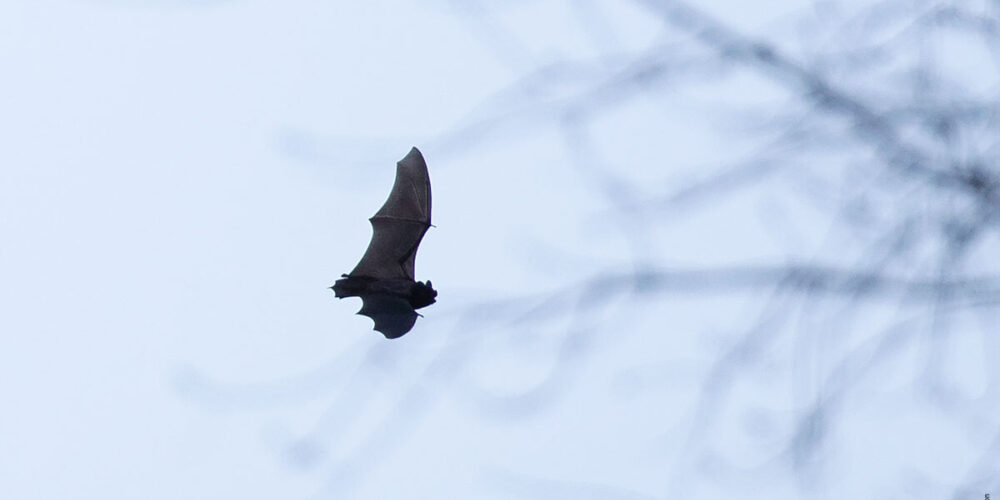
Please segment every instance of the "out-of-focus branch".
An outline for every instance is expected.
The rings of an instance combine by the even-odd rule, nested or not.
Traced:
[[[687,32],[700,42],[715,49],[721,57],[761,68],[772,77],[796,87],[807,96],[814,105],[840,114],[851,120],[856,137],[872,146],[890,166],[904,174],[918,174],[941,186],[962,189],[978,197],[994,211],[1000,210],[1000,198],[997,193],[998,180],[979,169],[969,172],[938,168],[929,159],[929,155],[902,138],[893,124],[871,104],[841,89],[828,79],[804,66],[785,54],[774,45],[739,34],[703,12],[677,0],[635,0],[662,17],[670,26]]]

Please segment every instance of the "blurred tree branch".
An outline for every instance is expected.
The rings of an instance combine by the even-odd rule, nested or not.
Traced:
[[[660,19],[668,31],[684,34],[715,56],[707,56],[676,43],[659,45],[609,64],[605,58],[595,64],[559,62],[522,81],[520,94],[530,100],[542,98],[543,106],[530,109],[566,130],[567,147],[583,173],[595,179],[595,187],[621,214],[621,227],[636,249],[644,246],[643,236],[658,219],[632,219],[635,210],[659,210],[753,186],[765,176],[778,172],[812,181],[831,192],[832,172],[810,172],[800,167],[835,150],[848,150],[864,158],[856,168],[842,162],[845,178],[856,179],[841,199],[840,222],[859,235],[871,235],[866,259],[839,264],[806,262],[664,271],[649,265],[639,251],[634,251],[632,271],[608,270],[552,293],[552,298],[587,294],[589,304],[548,299],[517,318],[545,321],[549,316],[577,315],[618,295],[698,292],[774,293],[772,305],[717,362],[704,383],[701,402],[692,419],[702,431],[693,431],[685,449],[696,454],[719,402],[739,371],[749,369],[741,360],[779,337],[775,321],[793,313],[788,293],[799,294],[809,303],[829,295],[845,296],[855,308],[865,301],[895,301],[925,312],[902,319],[872,337],[874,344],[841,359],[828,373],[812,403],[805,405],[788,442],[789,457],[798,472],[805,475],[832,424],[833,405],[889,354],[928,332],[928,389],[940,391],[940,364],[950,317],[962,311],[999,308],[1000,279],[987,261],[969,260],[975,252],[995,253],[1000,213],[1000,108],[995,77],[985,94],[968,88],[920,48],[944,29],[977,36],[1000,68],[1000,31],[996,8],[973,2],[887,1],[870,6],[844,22],[843,34],[806,62],[777,44],[740,33],[688,3],[670,0],[635,0]],[[627,166],[599,159],[586,124],[607,109],[673,82],[716,71],[728,65],[748,67],[783,87],[797,108],[771,111],[784,131],[758,158],[725,167],[688,186],[651,201],[642,201],[616,173]],[[585,89],[566,97],[537,92],[561,78],[577,79]],[[671,491],[676,494],[679,481],[691,479],[684,466],[675,473]],[[479,124],[489,129],[497,124],[489,118]],[[981,412],[993,407],[987,404],[970,411]],[[870,207],[874,205],[885,207],[880,215]],[[989,392],[998,393],[994,376]],[[578,357],[595,354],[579,350]]]
[[[775,392],[789,390],[794,411],[773,410],[772,420],[783,423],[768,466],[787,466],[802,493],[822,475],[822,454],[841,417],[880,367],[909,347],[921,350],[926,370],[910,389],[949,412],[958,427],[973,419],[990,424],[988,455],[997,449],[996,412],[1000,381],[998,367],[986,366],[985,397],[961,399],[950,389],[943,364],[957,317],[980,316],[985,345],[996,336],[1000,295],[1000,131],[1000,6],[996,2],[891,0],[861,6],[852,14],[823,12],[807,23],[803,46],[742,33],[690,3],[672,0],[633,0],[662,23],[663,36],[639,50],[610,49],[593,58],[566,58],[529,70],[516,83],[473,111],[467,120],[436,142],[439,150],[479,148],[499,130],[552,128],[560,132],[573,166],[610,208],[631,251],[628,261],[584,272],[557,289],[475,301],[454,312],[454,328],[439,349],[387,366],[374,349],[366,353],[351,383],[374,383],[389,377],[408,380],[380,429],[392,428],[400,413],[421,416],[441,388],[482,415],[525,418],[552,408],[602,355],[601,349],[630,335],[661,336],[667,322],[658,318],[650,331],[622,331],[614,321],[641,315],[658,316],[649,304],[667,294],[686,297],[731,294],[760,302],[756,316],[726,337],[716,357],[699,373],[686,373],[685,384],[698,377],[701,383],[690,409],[680,457],[663,490],[670,496],[683,496],[696,480],[700,460],[719,455],[711,439],[728,417],[721,409],[733,399],[738,384],[762,370],[762,358],[783,342],[792,345],[778,361],[788,369]],[[749,124],[745,133],[757,146],[741,159],[712,163],[688,183],[630,182],[628,162],[604,157],[592,124],[640,97],[719,79],[742,69],[771,81],[781,96],[754,111],[714,110],[729,121]],[[648,242],[667,220],[713,209],[713,201],[763,186],[764,179],[784,187],[790,197],[828,212],[833,227],[817,246],[821,249],[762,264],[667,266],[665,255]],[[509,339],[533,332],[546,332],[530,351],[548,354],[545,376],[512,394],[490,389],[476,379],[476,360],[524,356],[526,348]],[[489,16],[493,5],[479,1],[461,10],[508,67],[517,67],[532,47]],[[994,68],[981,68],[984,82],[970,80],[933,53],[953,36],[991,55]],[[394,429],[391,439],[374,436],[340,459],[333,484],[358,471],[354,465],[386,456],[407,431]],[[322,421],[300,441],[322,441],[350,419],[342,415],[374,397],[370,394],[345,390]],[[1000,484],[981,458],[964,481],[949,485],[959,494]],[[622,5],[587,1],[581,21],[593,25],[602,10]],[[841,8],[837,2],[814,3],[816,10]],[[616,39],[602,23],[599,40]],[[882,314],[862,312],[876,305]],[[621,496],[644,494],[622,489]]]

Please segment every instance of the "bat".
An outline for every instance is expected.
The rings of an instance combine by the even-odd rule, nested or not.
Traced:
[[[370,220],[374,231],[367,250],[350,274],[344,274],[331,288],[337,298],[358,297],[362,298],[362,306],[358,314],[370,317],[374,322],[374,330],[381,332],[388,339],[398,338],[410,331],[419,315],[416,310],[435,303],[437,294],[429,279],[426,283],[415,281],[415,259],[418,246],[431,224],[431,188],[426,163],[419,150],[414,146],[405,157],[397,163],[394,184],[386,201]]]

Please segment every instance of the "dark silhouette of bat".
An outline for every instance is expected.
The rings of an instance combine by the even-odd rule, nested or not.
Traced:
[[[390,339],[398,338],[411,330],[419,314],[414,310],[433,304],[437,295],[429,279],[426,283],[414,281],[414,269],[416,252],[424,234],[431,225],[431,188],[426,163],[420,151],[415,147],[397,164],[394,184],[387,200],[370,220],[373,228],[373,235],[366,251],[357,266],[331,287],[338,298],[358,296],[364,303],[358,313],[374,319],[374,329]]]

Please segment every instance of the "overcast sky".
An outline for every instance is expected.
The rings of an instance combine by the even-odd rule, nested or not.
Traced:
[[[593,60],[663,44],[662,23],[641,7],[592,1],[522,2],[488,10],[478,2],[197,0],[43,0],[0,4],[0,497],[13,499],[602,498],[664,498],[668,492],[699,498],[844,498],[948,490],[976,465],[991,427],[979,420],[962,427],[934,411],[899,414],[910,402],[896,391],[916,369],[898,358],[873,372],[878,382],[844,418],[815,485],[790,472],[781,446],[813,380],[787,380],[786,366],[764,361],[755,379],[743,379],[713,412],[724,423],[689,464],[700,390],[733,326],[760,319],[767,297],[671,297],[518,323],[519,301],[577,285],[600,270],[628,268],[637,262],[667,267],[777,261],[791,254],[814,255],[832,218],[818,210],[789,218],[781,235],[761,223],[762,215],[781,218],[788,204],[777,187],[717,200],[714,210],[669,222],[661,232],[632,239],[611,196],[601,196],[601,172],[588,175],[547,113],[581,89],[550,84],[536,91],[552,98],[533,100],[524,78],[556,61]],[[642,99],[612,110],[588,130],[596,143],[614,153],[631,193],[642,198],[656,185],[697,178],[700,166],[744,156],[754,147],[735,123],[728,129],[704,118],[731,104],[709,94],[755,105],[780,99],[770,84],[751,76]],[[441,294],[408,335],[391,343],[372,330],[356,299],[336,300],[326,287],[354,266],[371,237],[368,220],[391,188],[395,163],[414,145],[421,148],[430,168],[435,220],[417,255],[417,279],[431,279]],[[765,37],[784,37],[808,5],[795,1],[742,2],[719,0],[698,5],[735,28]],[[958,341],[952,355],[978,361],[955,364],[952,380],[973,398],[986,393],[979,337]]]

